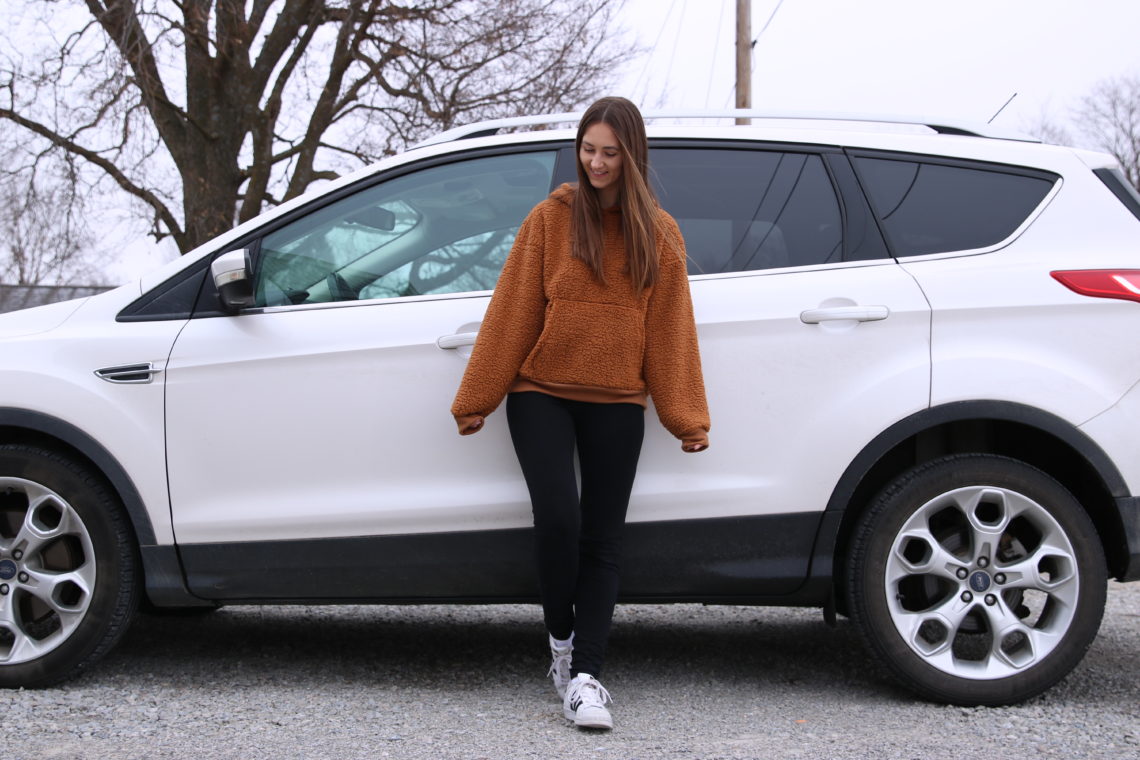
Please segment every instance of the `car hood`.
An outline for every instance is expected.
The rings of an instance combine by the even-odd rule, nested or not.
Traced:
[[[59,326],[71,316],[81,305],[87,301],[89,297],[50,304],[12,312],[0,314],[0,339],[27,336],[49,331]]]

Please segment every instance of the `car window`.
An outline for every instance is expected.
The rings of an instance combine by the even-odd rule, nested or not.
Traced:
[[[380,183],[310,213],[263,237],[255,270],[255,304],[261,307],[487,290],[493,289],[523,217],[549,193],[556,152],[544,151],[477,158],[429,167]]]
[[[708,274],[817,264],[842,261],[842,219],[835,190],[821,157],[817,154],[758,150],[654,148],[651,159],[654,186],[663,206],[676,219],[686,241],[690,274]]]
[[[1092,172],[1102,181],[1125,207],[1138,219],[1140,219],[1140,194],[1119,168],[1108,169],[1100,168]]]
[[[1037,207],[1051,189],[1054,181],[1043,176],[930,162],[866,157],[855,157],[856,167],[896,256],[908,256],[982,248],[994,245],[1009,237]]]

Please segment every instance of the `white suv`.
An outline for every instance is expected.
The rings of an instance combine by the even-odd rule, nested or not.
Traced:
[[[809,606],[852,617],[878,659],[920,696],[959,704],[1001,704],[1026,699],[1055,683],[1078,663],[1099,629],[1108,578],[1140,579],[1140,349],[1140,201],[1108,156],[941,125],[761,119],[753,126],[650,125],[656,192],[685,235],[713,427],[713,448],[688,457],[655,425],[648,434],[629,515],[622,600]],[[118,639],[140,602],[158,609],[257,603],[534,601],[529,502],[503,419],[493,415],[477,440],[457,436],[448,409],[503,260],[526,211],[574,173],[573,131],[564,128],[496,134],[498,129],[576,118],[564,115],[475,125],[444,135],[247,223],[132,285],[99,296],[0,316],[0,685],[33,686],[59,681],[94,662]]]

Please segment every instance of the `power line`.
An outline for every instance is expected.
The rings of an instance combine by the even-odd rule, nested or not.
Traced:
[[[653,62],[654,53],[659,49],[660,42],[666,28],[676,6],[677,0],[672,0],[668,10],[663,20],[658,32],[652,48],[640,73],[633,86],[633,93],[636,95],[643,79],[645,82],[645,88],[642,97],[643,101],[648,98],[649,81],[647,75],[648,69]]]
[[[753,49],[755,48],[755,45],[771,23],[784,1],[785,0],[779,0],[763,26],[752,41]]]
[[[708,82],[706,89],[706,94],[704,106],[707,110],[709,106],[709,97],[711,93],[711,88],[714,77],[715,66],[718,52],[720,47],[720,36],[723,23],[726,4],[733,0],[726,0],[726,2],[721,4],[720,13],[718,19],[717,31],[714,37],[713,54]]]
[[[677,31],[672,48],[673,54],[670,55],[665,79],[663,84],[663,88],[667,88],[672,80],[672,73],[673,65],[677,57],[675,52],[680,42],[681,35],[684,28],[687,5],[683,0],[678,19]]]

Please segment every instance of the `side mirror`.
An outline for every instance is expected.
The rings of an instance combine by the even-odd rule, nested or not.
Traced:
[[[211,273],[223,310],[232,315],[236,314],[254,304],[253,289],[248,249],[227,252],[216,258],[211,264]]]

